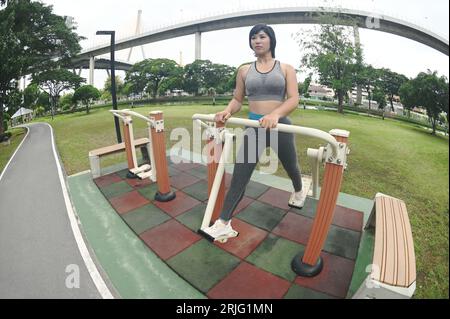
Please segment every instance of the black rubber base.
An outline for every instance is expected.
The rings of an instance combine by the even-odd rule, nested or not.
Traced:
[[[126,178],[130,179],[134,179],[138,178],[138,176],[130,171],[128,171],[126,177]]]
[[[197,232],[199,234],[206,239],[211,242],[214,242],[215,238],[211,236],[207,233],[200,229],[198,229]]]
[[[294,208],[301,210],[303,207],[304,206],[301,207],[293,205],[288,203],[288,206]]]
[[[305,277],[313,277],[317,275],[322,271],[323,267],[323,262],[322,257],[319,256],[319,258],[316,264],[317,265],[310,265],[302,262],[302,257],[303,259],[304,252],[301,252],[295,256],[291,263],[291,267],[294,272],[300,276]]]
[[[156,201],[163,202],[167,202],[173,200],[176,196],[176,194],[172,191],[171,191],[167,193],[163,194],[158,191],[157,191],[154,198]]]

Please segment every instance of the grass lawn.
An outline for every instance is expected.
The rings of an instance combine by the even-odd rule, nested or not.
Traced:
[[[11,143],[9,145],[5,145],[1,143],[0,144],[0,175],[1,173],[11,157],[18,146],[23,139],[26,133],[26,129],[19,128],[15,128],[15,129],[8,130],[12,133],[11,139]]]
[[[417,125],[388,119],[384,120],[364,115],[348,114],[342,115],[335,112],[298,109],[290,116],[294,124],[328,131],[334,128],[344,129],[350,131],[349,144],[351,151],[341,191],[350,194],[372,199],[378,191],[402,199],[406,202],[411,222],[415,246],[417,269],[417,283],[416,298],[448,298],[449,281],[448,276],[449,244],[449,142],[448,137],[432,136]],[[116,143],[115,133],[112,115],[104,108],[92,109],[91,114],[79,113],[58,116],[54,120],[44,119],[55,128],[57,146],[68,175],[89,169],[88,150]],[[192,105],[160,106],[135,108],[138,113],[146,114],[150,111],[159,109],[164,112],[166,132],[166,144],[168,148],[179,140],[170,141],[169,136],[173,128],[184,127],[192,131],[191,115],[197,113],[215,113],[225,106],[208,106]],[[297,137],[296,141],[300,164],[304,173],[310,175],[311,168],[306,156],[306,147],[317,148],[322,142],[314,138]],[[102,167],[126,161],[124,153],[103,159]],[[144,137],[147,133],[146,125],[143,121],[135,120],[135,138]],[[283,169],[279,167],[277,175],[287,177]],[[242,111],[239,116],[246,117],[246,111]]]

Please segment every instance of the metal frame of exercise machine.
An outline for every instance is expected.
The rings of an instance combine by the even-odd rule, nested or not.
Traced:
[[[328,144],[318,149],[308,149],[307,154],[313,161],[313,196],[317,198],[318,194],[319,168],[321,163],[325,163],[324,179],[320,194],[318,205],[311,232],[304,252],[300,252],[292,261],[291,267],[299,276],[312,277],[320,273],[323,267],[323,261],[320,255],[329,231],[341,185],[343,172],[347,165],[347,157],[349,150],[347,143],[349,135],[348,131],[336,129],[332,130],[328,133],[317,129],[292,125],[278,124],[276,128],[270,130],[302,135],[321,139]],[[223,127],[215,128],[205,122],[214,123],[214,114],[194,114],[192,117],[195,130],[201,130],[201,127],[207,128],[214,139],[216,144],[223,143],[223,150],[221,154],[214,154],[214,158],[219,160],[205,213],[199,233],[202,233],[205,228],[209,227],[214,211],[221,211],[216,206],[218,196],[224,196],[218,192],[222,188],[225,166],[232,146],[233,136]],[[259,121],[232,117],[226,123],[261,128]]]

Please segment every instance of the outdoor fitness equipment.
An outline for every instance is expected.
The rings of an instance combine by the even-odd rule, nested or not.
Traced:
[[[122,121],[123,125],[124,141],[128,167],[127,178],[138,178],[142,179],[147,178],[151,178],[151,180],[156,181],[156,176],[152,174],[151,165],[147,164],[141,165],[143,166],[138,166],[135,147],[135,142],[133,130],[133,124],[132,115],[137,116],[141,116],[145,119],[148,119],[137,113],[124,109],[126,110],[110,110],[111,113]],[[150,155],[151,157],[150,162],[153,164],[154,160],[151,139],[150,140]]]
[[[317,138],[327,142],[327,146],[316,149],[308,149],[307,154],[313,161],[312,181],[313,185],[313,196],[317,198],[318,194],[319,169],[320,163],[325,162],[324,178],[316,213],[305,251],[296,255],[291,264],[292,269],[300,276],[311,277],[320,273],[323,267],[323,261],[320,254],[325,242],[332,220],[342,180],[343,172],[347,164],[347,156],[349,152],[347,141],[350,133],[347,131],[335,129],[327,133],[317,129],[285,124],[278,124],[276,128],[270,130],[302,135]],[[211,218],[217,219],[223,204],[224,188],[224,169],[233,143],[233,135],[224,128],[223,123],[214,123],[214,115],[194,114],[192,117],[194,125],[194,130],[200,130],[202,126],[209,131],[208,139],[214,143],[214,160],[216,167],[207,205],[199,234],[205,234],[204,229],[210,226]],[[259,121],[232,117],[228,119],[226,123],[261,128]],[[208,169],[208,176],[213,175],[214,168]],[[209,125],[202,121],[210,122]],[[222,150],[221,154],[217,154]]]
[[[113,115],[121,119],[124,125],[124,140],[129,172],[126,177],[133,178],[137,177],[141,179],[149,178],[154,182],[156,181],[158,185],[158,190],[155,195],[155,200],[165,202],[172,200],[176,197],[175,193],[170,189],[170,183],[168,173],[168,169],[165,146],[163,113],[160,111],[154,111],[149,113],[149,117],[146,117],[136,112],[126,109],[122,110],[110,110]],[[137,164],[133,130],[132,125],[132,115],[147,122],[149,130],[149,145],[150,165],[146,164],[139,167]]]

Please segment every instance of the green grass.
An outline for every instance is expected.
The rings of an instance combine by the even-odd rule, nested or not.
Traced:
[[[343,115],[333,112],[298,109],[290,116],[294,124],[328,131],[334,128],[344,129],[351,132],[349,140],[350,153],[341,192],[372,199],[378,191],[402,199],[406,202],[411,222],[416,252],[417,282],[416,298],[448,298],[449,222],[449,145],[448,137],[434,136],[417,125],[388,119],[383,120],[365,115],[347,114]],[[93,109],[90,115],[80,113],[58,116],[54,120],[44,119],[55,128],[56,140],[66,171],[70,174],[89,169],[88,150],[116,143],[113,116],[104,108]],[[195,113],[214,113],[223,109],[223,106],[203,106],[195,105],[169,106],[155,105],[157,106],[135,108],[138,113],[146,114],[150,111],[159,109],[164,112],[166,132],[166,146],[169,147],[178,141],[169,141],[170,132],[177,127],[186,127],[191,133],[192,129],[191,115]],[[310,147],[317,148],[322,142],[316,139],[297,136],[296,141],[302,172],[309,175],[311,167],[306,157],[306,148]],[[139,120],[135,120],[135,137],[144,137],[147,133],[146,124]],[[102,163],[102,167],[125,161],[125,154],[105,158]],[[276,175],[287,177],[285,172],[280,166]],[[246,111],[242,111],[239,116],[246,117]]]
[[[5,145],[2,143],[0,143],[0,175],[3,170],[16,149],[20,143],[23,139],[26,133],[26,130],[22,128],[17,128],[9,130],[12,134],[10,141],[11,141],[9,145]]]

